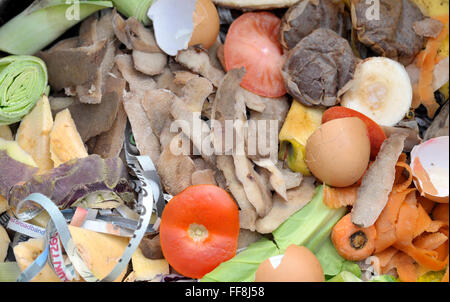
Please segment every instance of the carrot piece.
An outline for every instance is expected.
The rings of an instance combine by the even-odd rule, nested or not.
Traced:
[[[353,186],[342,188],[333,188],[325,185],[323,191],[324,189],[324,195],[323,200],[324,204],[330,208],[334,208],[334,209],[346,206],[352,206],[356,200],[357,194],[358,186]]]
[[[419,248],[431,250],[436,250],[448,240],[448,237],[444,234],[440,232],[436,232],[436,233],[423,234],[415,239],[414,241],[414,245]]]
[[[433,79],[433,74],[435,66],[435,63],[439,48],[442,42],[446,37],[449,32],[448,24],[449,16],[448,13],[446,16],[438,17],[433,17],[446,25],[439,35],[435,38],[430,38],[427,43],[424,53],[420,55],[418,63],[422,67],[421,74],[419,80],[418,87],[418,91],[420,99],[427,109],[429,118],[433,118],[434,115],[439,106],[435,100],[434,96],[434,92],[432,87]]]
[[[418,215],[416,223],[416,227],[414,233],[414,238],[420,235],[427,230],[430,225],[432,222],[431,218],[429,216],[425,210],[421,205],[422,204],[418,204]]]
[[[448,263],[448,259],[443,261],[439,259],[439,255],[437,251],[432,251],[415,247],[411,243],[407,245],[402,245],[397,242],[394,246],[405,253],[411,256],[416,262],[425,267],[429,269],[434,271],[438,271],[444,269],[446,264]]]
[[[449,205],[448,203],[446,204],[437,204],[435,208],[433,209],[432,216],[434,220],[439,220],[445,222],[446,222],[447,226],[449,223]]]
[[[435,206],[435,202],[432,201],[423,196],[419,195],[417,197],[418,202],[422,205],[422,206],[428,214],[431,214],[433,209]]]
[[[376,253],[375,255],[379,260],[380,266],[383,268],[385,268],[389,263],[392,259],[394,255],[398,252],[398,250],[392,247],[390,247],[379,253]]]
[[[426,232],[433,233],[437,232],[444,226],[449,225],[446,222],[438,220],[433,220],[425,230]]]
[[[411,185],[413,178],[410,166],[407,163],[400,161],[396,163],[396,167],[401,169],[397,169],[398,173],[399,173],[396,177],[395,190],[398,191],[403,191],[405,190]],[[408,174],[408,179],[404,180],[402,179],[404,169],[405,170],[407,170]],[[401,183],[399,182],[402,181]]]
[[[409,256],[404,253],[397,253],[394,257],[394,261],[400,281],[405,282],[416,282],[417,280],[417,270],[415,265],[414,264],[414,260]]]
[[[414,237],[414,232],[416,228],[416,223],[418,216],[418,210],[416,206],[408,203],[403,203],[400,209],[396,225],[396,229],[397,243],[405,246],[411,244]]]
[[[376,247],[375,252],[379,253],[386,249],[395,243],[397,239],[395,226],[400,208],[406,197],[409,193],[415,192],[415,188],[411,188],[407,190],[402,192],[391,192],[388,201],[386,205],[376,222],[375,225],[377,232]]]
[[[334,245],[339,254],[344,258],[351,261],[357,261],[365,259],[372,255],[375,249],[376,231],[375,227],[363,228],[358,227],[351,222],[351,214],[346,214],[333,228],[331,238]]]

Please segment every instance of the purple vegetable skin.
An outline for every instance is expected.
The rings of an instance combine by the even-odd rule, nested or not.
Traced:
[[[38,169],[27,165],[15,160],[8,155],[6,150],[0,150],[0,195],[6,197],[7,197],[9,190],[15,185],[22,182],[27,181],[36,173]]]
[[[61,209],[68,208],[81,199],[92,193],[111,192],[116,193],[118,201],[130,201],[133,191],[130,185],[126,169],[121,159],[117,158],[104,159],[97,155],[91,155],[85,158],[70,161],[42,175],[35,175],[23,185],[15,185],[9,193],[8,197],[10,205],[14,210],[18,203],[32,193],[42,193],[48,197]]]

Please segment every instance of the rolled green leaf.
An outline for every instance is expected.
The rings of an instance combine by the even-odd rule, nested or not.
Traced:
[[[127,17],[134,17],[145,25],[147,25],[151,22],[147,15],[148,11],[152,4],[154,0],[111,0],[114,4],[118,11]]]
[[[4,58],[0,59],[0,125],[8,125],[19,121],[27,114],[28,114],[45,92],[47,88],[48,77],[45,63],[39,58],[31,56],[9,56]]]
[[[44,0],[35,0],[27,9],[4,25],[0,29],[0,50],[11,54],[24,55],[31,55],[44,48],[54,41],[70,28],[97,11],[105,8],[112,7],[112,1],[88,1]]]

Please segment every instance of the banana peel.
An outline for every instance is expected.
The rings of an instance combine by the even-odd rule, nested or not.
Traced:
[[[305,106],[299,102],[294,100],[291,107],[284,124],[279,134],[280,146],[279,159],[283,161],[286,160],[288,166],[292,171],[301,173],[306,176],[310,176],[311,174],[305,162],[306,150],[306,143],[308,139],[320,126],[322,121],[323,109],[319,108]]]

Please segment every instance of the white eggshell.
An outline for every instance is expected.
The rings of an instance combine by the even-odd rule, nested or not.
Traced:
[[[188,45],[193,33],[194,28],[193,15],[196,8],[196,0],[156,0],[149,9],[148,16],[153,22],[156,40],[160,48],[166,53],[172,56],[175,56],[179,50],[187,49]]]
[[[414,147],[411,153],[411,167],[416,187],[425,195],[430,199],[440,202],[448,202],[449,190],[449,136],[444,136],[440,137],[434,138]],[[415,161],[417,157],[428,175],[431,182],[438,193],[439,194],[429,194],[429,192],[423,192],[424,183],[424,179],[421,179],[415,172]]]

